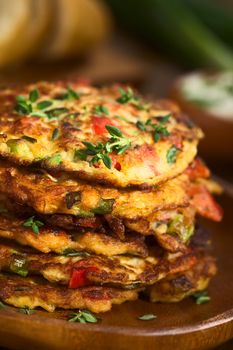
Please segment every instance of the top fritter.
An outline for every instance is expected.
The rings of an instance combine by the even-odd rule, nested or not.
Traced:
[[[167,101],[161,101],[149,103],[137,96],[131,88],[115,86],[99,89],[91,87],[79,82],[60,82],[54,83],[42,82],[35,85],[31,85],[21,88],[7,89],[0,91],[0,155],[11,160],[16,163],[28,165],[32,164],[55,171],[67,171],[78,177],[102,183],[121,187],[132,186],[152,186],[171,178],[183,172],[196,155],[198,139],[202,137],[202,132],[181,114],[177,106]]]

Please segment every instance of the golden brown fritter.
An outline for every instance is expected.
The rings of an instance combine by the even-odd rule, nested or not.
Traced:
[[[0,95],[1,116],[0,121],[1,134],[0,141],[0,153],[2,157],[9,159],[18,164],[37,164],[46,169],[57,171],[65,170],[79,177],[107,184],[123,187],[134,185],[139,186],[152,186],[176,176],[184,171],[195,156],[198,140],[203,135],[200,130],[183,117],[177,106],[168,101],[159,101],[151,104],[141,99],[129,88],[116,86],[98,89],[75,82],[60,82],[54,83],[43,82],[19,88],[1,90]],[[89,144],[82,144],[88,140]],[[110,129],[105,127],[110,125]]]
[[[184,254],[171,254],[158,252],[143,259],[138,257],[122,256],[107,257],[94,255],[86,256],[85,251],[82,255],[76,256],[74,252],[66,251],[66,256],[60,256],[49,254],[39,254],[34,252],[26,251],[16,246],[2,243],[0,245],[0,271],[12,272],[24,276],[37,274],[42,276],[50,282],[55,282],[67,285],[71,288],[78,288],[86,285],[105,284],[124,287],[141,286],[152,284],[170,274],[180,271],[184,271],[191,267],[196,261],[193,251],[188,251]]]
[[[43,219],[55,226],[67,229],[78,229],[83,228],[97,230],[107,225],[120,239],[124,237],[125,227],[145,235],[156,234],[158,223],[167,224],[170,215],[172,221],[186,206],[189,212],[194,211],[192,220],[194,225],[194,216],[197,212],[201,215],[217,221],[221,219],[222,213],[209,191],[219,191],[219,186],[211,180],[204,178],[210,176],[208,168],[198,158],[190,166],[185,173],[174,179],[168,181],[152,191],[120,190],[98,186],[88,185],[83,182],[69,179],[64,174],[59,177],[53,177],[47,173],[42,174],[35,171],[30,171],[23,169],[17,169],[7,162],[0,164],[0,190],[14,201],[13,212],[18,211],[15,205],[15,201],[32,208],[36,211],[43,214],[51,214]],[[190,214],[188,220],[191,228]],[[20,210],[25,212],[25,207]],[[162,216],[162,221],[158,218]]]
[[[196,264],[190,269],[185,272],[172,275],[165,279],[148,288],[148,293],[152,302],[176,302],[180,301],[186,297],[195,293],[196,292],[202,291],[207,288],[211,278],[216,274],[216,269],[215,260],[213,257],[206,255],[202,256],[199,256]]]
[[[109,311],[113,304],[120,304],[129,300],[136,300],[138,295],[138,290],[124,290],[106,287],[87,287],[74,290],[56,286],[56,285],[45,283],[37,279],[27,278],[16,276],[1,274],[0,277],[0,300],[8,304],[21,308],[27,307],[31,309],[40,307],[52,313],[56,308],[69,309],[87,309],[96,313]]]
[[[140,236],[132,235],[128,235],[124,241],[121,241],[108,235],[95,232],[75,233],[68,232],[60,229],[55,229],[51,227],[44,226],[40,227],[40,231],[39,234],[35,234],[31,228],[22,226],[26,221],[2,214],[0,214],[0,237],[15,241],[22,245],[29,246],[45,253],[54,252],[62,254],[67,249],[72,249],[76,251],[80,251],[85,250],[91,253],[102,254],[108,256],[123,254],[129,254],[141,256],[147,256],[148,252],[145,244]]]
[[[154,211],[161,209],[169,209],[187,205],[189,199],[185,191],[187,184],[187,176],[180,176],[167,182],[161,186],[152,191],[126,190],[119,190],[96,185],[90,185],[79,180],[72,180],[64,174],[59,177],[52,176],[45,172],[29,170],[22,168],[17,168],[4,161],[0,163],[0,191],[20,203],[28,205],[41,214],[71,214],[83,218],[90,218],[100,214],[104,215],[109,214],[116,217],[127,219],[136,219],[150,214]]]

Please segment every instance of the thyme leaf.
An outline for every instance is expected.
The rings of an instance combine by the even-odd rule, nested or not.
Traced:
[[[33,232],[37,235],[39,234],[39,228],[44,225],[44,223],[38,220],[35,220],[35,216],[33,216],[29,218],[23,223],[23,227],[31,227]]]
[[[30,91],[29,95],[29,99],[32,103],[33,102],[37,101],[40,95],[38,89],[33,89],[35,90]]]
[[[160,116],[159,122],[155,123],[152,122],[152,119],[148,119],[145,123],[139,120],[138,122],[137,120],[136,126],[142,131],[152,131],[153,133],[153,138],[155,142],[158,142],[161,138],[161,136],[169,136],[170,134],[166,127],[166,124],[169,120],[171,116],[171,114],[168,114],[168,115],[161,117]]]
[[[25,308],[21,308],[20,307],[19,312],[26,315],[30,315],[34,313],[35,311],[34,310],[29,308],[30,307],[23,307]]]
[[[90,311],[86,310],[81,310],[79,311],[71,314],[69,320],[69,322],[89,323],[97,323],[98,321],[98,320]]]
[[[109,111],[107,107],[103,105],[97,105],[94,109],[94,113],[101,116],[101,115],[106,114],[104,115],[109,115]]]
[[[23,139],[31,143],[36,143],[37,141],[37,139],[26,135],[25,135],[21,137],[23,138],[21,139]]]
[[[45,100],[41,101],[37,103],[37,107],[39,110],[43,110],[49,107],[53,104],[53,101],[51,100]]]
[[[89,252],[81,251],[76,251],[72,249],[68,248],[64,250],[62,255],[63,255],[67,257],[79,257],[77,256],[83,257],[87,257],[91,255],[92,254],[87,253]]]
[[[168,163],[170,164],[174,164],[176,162],[177,154],[179,150],[178,149],[175,145],[172,145],[167,152],[166,156],[167,160]]]
[[[105,128],[109,133],[111,137],[109,139],[106,143],[97,142],[97,145],[87,141],[82,143],[86,149],[81,149],[75,150],[74,157],[75,160],[79,159],[81,160],[88,161],[91,166],[95,165],[98,161],[102,160],[104,164],[107,168],[111,169],[112,165],[112,161],[108,154],[114,152],[117,154],[123,154],[131,145],[130,140],[124,136],[121,130],[114,126],[110,125],[106,125]]]
[[[52,135],[51,140],[54,141],[58,139],[60,135],[59,129],[57,128],[56,127],[53,131]]]
[[[211,300],[210,296],[209,296],[207,291],[199,291],[201,292],[197,292],[193,294],[193,298],[195,299],[196,303],[196,304],[200,305],[206,303],[207,303]]]
[[[153,314],[144,314],[146,315],[139,316],[138,319],[140,320],[147,321],[152,320],[157,318],[157,316]]]

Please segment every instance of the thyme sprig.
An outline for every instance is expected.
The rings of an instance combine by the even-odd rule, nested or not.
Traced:
[[[109,115],[109,111],[107,107],[103,105],[97,105],[96,107],[95,105],[94,112],[95,114],[100,116],[105,115]]]
[[[15,111],[22,115],[27,115],[36,117],[47,118],[50,120],[54,120],[61,115],[69,112],[69,109],[65,107],[58,107],[47,109],[55,103],[54,99],[46,100],[42,100],[38,102],[40,95],[38,89],[30,90],[28,98],[22,95],[16,96],[16,100]],[[68,99],[66,100],[78,99],[81,95],[69,87],[62,96],[62,100]]]
[[[69,320],[69,322],[89,323],[97,323],[98,321],[98,320],[90,311],[86,310],[81,310],[79,311],[71,314]]]
[[[155,142],[158,142],[161,138],[162,136],[166,136],[165,137],[170,135],[170,133],[167,129],[166,125],[169,120],[171,116],[171,114],[169,114],[165,116],[160,118],[158,123],[153,123],[152,119],[148,119],[145,123],[141,121],[137,121],[136,126],[142,131],[152,131],[153,133],[153,137]]]
[[[197,292],[193,294],[193,298],[195,299],[197,305],[201,305],[202,304],[207,303],[211,300],[210,296],[209,296],[207,291],[199,291],[201,292]]]
[[[137,108],[140,110],[147,110],[150,108],[150,104],[142,104],[140,99],[139,96],[135,95],[134,90],[133,92],[132,88],[128,87],[127,89],[119,88],[120,97],[117,98],[116,101],[121,104],[131,103],[132,104]]]
[[[40,221],[35,219],[35,216],[31,216],[33,217],[30,217],[23,223],[23,227],[31,227],[33,232],[37,235],[39,234],[39,228],[44,225],[44,223]]]
[[[23,307],[25,308],[21,308],[20,307],[19,312],[26,315],[30,315],[34,313],[36,311],[28,307]]]
[[[85,149],[81,149],[75,150],[75,159],[79,159],[81,160],[88,161],[91,166],[95,165],[98,161],[102,160],[104,164],[107,168],[111,169],[112,165],[112,161],[108,154],[114,152],[119,155],[124,153],[131,145],[131,141],[123,135],[120,129],[114,126],[106,125],[105,127],[111,136],[109,140],[105,143],[97,142],[97,145],[90,142],[83,142]]]

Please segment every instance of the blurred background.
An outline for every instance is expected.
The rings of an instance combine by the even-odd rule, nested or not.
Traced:
[[[75,77],[87,80],[99,85],[118,81],[131,84],[144,94],[151,98],[173,98],[179,103],[185,113],[189,114],[205,131],[206,137],[201,143],[201,153],[217,175],[233,182],[233,10],[233,0],[97,0],[0,0],[0,85],[5,86],[10,84],[31,82],[44,79],[53,80]],[[233,349],[233,343],[229,342],[220,349]]]
[[[233,4],[233,0],[70,0],[0,0],[0,86],[31,82],[43,79],[52,80],[78,77],[89,80],[96,84],[110,83],[115,81],[126,82],[134,86],[142,93],[152,98],[162,98],[171,97],[179,103],[185,113],[189,114],[203,129],[206,135],[200,146],[201,153],[217,174],[233,181]]]
[[[25,83],[45,79],[52,80],[78,77],[89,80],[96,84],[110,83],[116,81],[129,83],[151,98],[162,98],[171,97],[179,103],[184,112],[189,114],[204,130],[206,137],[201,144],[201,153],[218,174],[233,180],[233,28],[233,0],[101,0],[0,0],[0,84],[5,85],[17,83]]]
[[[111,83],[115,81],[126,82],[134,86],[142,93],[152,98],[173,98],[180,104],[184,112],[190,115],[204,130],[206,137],[201,143],[201,153],[216,173],[233,181],[233,4],[233,0],[71,0],[0,0],[0,85],[30,82],[43,79],[53,80],[72,77],[79,77],[97,84]]]

